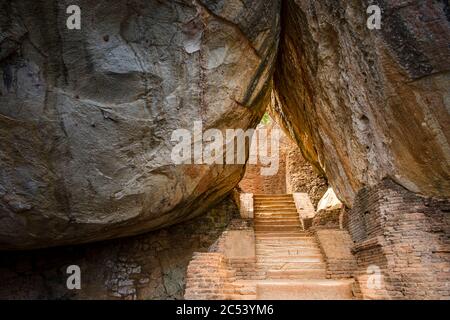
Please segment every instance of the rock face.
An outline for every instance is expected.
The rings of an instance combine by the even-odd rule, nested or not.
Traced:
[[[309,195],[311,202],[315,208],[327,189],[328,184],[324,176],[320,175],[314,167],[308,162],[304,158],[301,151],[295,143],[288,137],[286,141],[287,150],[286,155],[286,175],[287,193],[306,193]]]
[[[382,10],[382,30],[369,30],[366,26],[368,1],[338,1],[288,0],[283,2],[281,43],[274,81],[275,92],[273,108],[302,149],[304,157],[324,172],[340,199],[351,207],[357,191],[363,187],[378,184],[385,176],[412,191],[429,196],[450,197],[450,150],[448,142],[450,134],[449,100],[450,96],[450,36],[449,9],[446,1],[377,1]]]
[[[238,183],[243,173],[242,165],[174,165],[171,159],[173,129],[192,129],[194,121],[202,121],[204,129],[247,128],[256,126],[268,101],[272,71],[278,45],[280,1],[237,0],[181,1],[81,1],[81,30],[69,30],[66,25],[68,1],[47,0],[39,1],[17,1],[2,2],[0,13],[0,71],[2,80],[0,87],[0,249],[23,249],[93,241],[135,234],[169,225],[197,216],[219,200]]]

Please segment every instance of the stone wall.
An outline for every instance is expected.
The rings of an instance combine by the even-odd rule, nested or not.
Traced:
[[[225,300],[229,299],[229,294],[234,292],[234,288],[233,284],[235,272],[230,266],[227,259],[223,253],[214,252],[200,253],[195,251],[193,258],[190,262],[188,267],[186,276],[187,280],[184,298],[187,300],[205,300],[214,299]]]
[[[270,176],[265,176],[261,175],[261,163],[255,165],[247,164],[245,175],[239,185],[243,192],[258,194],[268,194],[301,193],[308,193],[315,208],[319,201],[326,191],[328,186],[325,178],[319,174],[313,166],[304,159],[298,146],[280,128],[273,120],[270,124],[265,125],[261,124],[257,127],[260,129],[272,130],[274,128],[280,130],[279,157],[279,169],[276,175]]]
[[[322,197],[327,190],[327,182],[325,178],[317,172],[311,164],[304,159],[300,149],[290,138],[286,137],[284,145],[286,146],[286,188],[288,193],[304,192],[308,194],[315,208]]]
[[[344,223],[355,242],[353,252],[357,258],[358,270],[357,274],[364,297],[372,298],[413,299],[450,299],[450,201],[421,197],[409,191],[390,180],[384,179],[378,186],[363,189],[358,193],[352,209],[344,219]],[[381,274],[380,286],[368,285],[367,280],[373,279],[378,270]]]
[[[239,185],[242,191],[246,193],[261,194],[282,194],[286,193],[286,152],[285,139],[283,139],[283,134],[279,127],[272,121],[272,122],[265,125],[264,124],[260,124],[254,134],[258,134],[257,130],[266,130],[269,132],[268,137],[270,137],[270,132],[274,129],[279,130],[282,135],[279,144],[279,157],[278,170],[275,175],[265,176],[261,174],[261,169],[262,165],[259,160],[257,164],[247,164],[245,174]],[[257,155],[262,154],[259,150]],[[261,145],[258,142],[258,149]]]
[[[231,199],[227,198],[205,215],[187,222],[139,236],[79,246],[63,247],[32,251],[10,252],[1,252],[0,260],[0,299],[182,299],[184,292],[186,269],[194,251],[207,251],[210,246],[215,243],[234,215],[238,214],[236,206]],[[73,264],[81,266],[81,290],[67,290],[66,285],[66,267]]]

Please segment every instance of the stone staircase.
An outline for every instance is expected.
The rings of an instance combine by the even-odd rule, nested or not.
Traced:
[[[258,299],[284,299],[288,300],[307,299],[353,299],[353,279],[332,280],[327,278],[327,267],[318,244],[314,236],[307,231],[303,230],[297,209],[292,195],[254,195],[254,223],[256,250],[256,259],[229,261],[229,271],[234,270],[233,275],[227,279],[232,282],[232,288],[228,284],[223,292],[214,292],[215,295],[227,299],[237,300]],[[198,295],[196,299],[202,299]],[[222,266],[222,270],[226,267]]]
[[[256,271],[265,273],[264,279],[253,282],[255,299],[353,299],[352,286],[353,280],[332,280],[326,279],[326,265],[319,247],[313,235],[303,229],[292,195],[254,195],[254,220],[256,243]],[[246,293],[250,292],[251,282],[247,282]]]
[[[307,232],[302,230],[301,223],[295,205],[294,201],[291,195],[254,195],[254,201],[257,268],[266,272],[266,279],[321,279],[326,277],[326,265],[322,258],[320,249],[313,236]]]

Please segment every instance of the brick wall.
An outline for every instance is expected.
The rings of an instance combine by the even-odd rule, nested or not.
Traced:
[[[243,219],[235,215],[225,230],[213,245],[210,246],[208,252],[202,253],[194,253],[187,269],[185,299],[206,300],[212,299],[229,300],[246,294],[245,289],[240,287],[234,283],[235,280],[248,279],[261,279],[264,275],[256,270],[256,257],[248,258],[236,258],[230,259],[226,254],[227,249],[226,244],[228,235],[234,231],[253,231],[253,219]]]
[[[191,261],[187,269],[186,279],[186,288],[184,296],[185,299],[206,300],[210,299],[225,300],[234,293],[234,287],[232,283],[235,279],[235,272],[228,262],[225,256],[221,253],[211,252],[201,253],[195,252]]]
[[[315,208],[321,198],[327,190],[327,183],[326,179],[318,174],[314,169],[303,157],[299,148],[275,123],[267,125],[260,125],[258,128],[269,130],[276,128],[280,130],[279,167],[278,173],[273,176],[262,176],[260,171],[261,169],[261,164],[253,165],[247,164],[245,175],[239,185],[242,192],[258,194],[267,194],[304,193],[308,193]]]
[[[259,194],[286,194],[286,156],[285,152],[286,148],[285,143],[286,143],[286,139],[280,128],[272,123],[267,125],[259,125],[256,131],[263,129],[269,132],[274,128],[280,131],[282,135],[280,140],[279,151],[279,158],[278,171],[275,175],[267,176],[263,176],[261,173],[261,163],[255,164],[247,164],[245,174],[239,185],[241,192]]]
[[[344,222],[355,242],[353,252],[356,256],[358,269],[357,275],[364,296],[371,298],[406,299],[450,299],[450,201],[420,197],[387,179],[376,186],[363,189],[358,193],[352,208],[345,217]],[[366,285],[372,281],[377,269],[381,271],[381,286]]]
[[[297,192],[302,193],[308,193],[309,196],[315,208],[317,208],[318,203],[327,190],[328,187],[326,179],[317,173],[313,166],[304,159],[298,146],[290,139],[286,137],[285,140],[286,152],[286,184],[287,193],[293,193]]]
[[[232,199],[226,199],[203,216],[184,223],[139,236],[84,245],[23,252],[2,252],[0,256],[0,299],[183,299],[186,271],[193,252],[204,252],[215,243],[234,215],[238,215],[237,209]],[[79,265],[81,269],[81,290],[67,290],[66,285],[66,267],[73,264]]]

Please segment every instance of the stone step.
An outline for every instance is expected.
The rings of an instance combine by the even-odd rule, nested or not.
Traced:
[[[255,295],[256,293],[256,287],[257,281],[253,280],[238,280],[233,283],[236,293],[242,294],[246,295],[251,294]]]
[[[237,272],[236,275],[237,278],[240,278],[248,276],[257,276],[258,278],[261,277],[265,277],[266,274],[265,273],[266,270],[263,270],[261,269],[256,268],[250,272]]]
[[[266,278],[269,279],[326,279],[326,270],[321,268],[319,269],[300,269],[278,270],[266,270]]]
[[[273,250],[269,251],[267,250],[263,250],[257,249],[256,252],[257,257],[261,257],[268,256],[266,257],[281,256],[299,257],[310,258],[322,258],[322,255],[320,251],[316,250],[304,250],[300,251],[300,250],[296,251],[278,250],[279,251]]]
[[[320,250],[316,248],[312,247],[308,249],[296,250],[287,250],[283,248],[278,249],[280,250],[264,249],[258,248],[257,247],[256,252],[258,256],[262,255],[266,255],[270,256],[274,255],[287,256],[304,256],[311,257],[322,256],[322,254]]]
[[[291,214],[287,215],[268,214],[264,214],[256,213],[254,219],[254,221],[262,221],[281,220],[287,220],[285,221],[293,220],[300,221],[300,218],[298,214],[296,213]]]
[[[259,255],[257,252],[257,261],[258,263],[271,261],[290,262],[308,263],[311,262],[323,262],[322,256],[320,255],[306,255],[302,256],[296,255]]]
[[[289,220],[293,220],[294,219],[300,221],[300,218],[298,214],[297,213],[293,213],[288,215],[284,215],[274,214],[270,213],[272,214],[256,214],[254,218],[255,223],[257,221],[273,220],[277,219],[281,220],[285,219]]]
[[[279,225],[296,225],[300,226],[301,224],[299,219],[292,218],[288,219],[285,218],[281,219],[258,219],[254,221],[254,224],[257,225],[270,225],[274,224]]]
[[[285,246],[282,246],[278,247],[271,248],[263,247],[256,247],[256,252],[259,253],[264,254],[268,254],[277,253],[281,255],[300,255],[298,254],[305,255],[322,255],[322,253],[319,248],[313,246],[307,247],[291,247],[290,249],[283,247]]]
[[[279,195],[268,195],[254,194],[253,197],[253,199],[285,199],[289,199],[293,200],[294,199],[292,195],[291,194]]]
[[[296,225],[292,226],[286,225],[255,225],[255,230],[256,232],[261,231],[270,231],[270,232],[274,231],[276,232],[281,231],[290,232],[294,232],[298,230],[301,230],[301,227]]]
[[[284,255],[273,253],[273,255],[271,255],[265,254],[261,255],[257,252],[257,264],[261,263],[262,262],[277,262],[282,263],[286,262],[313,263],[323,263],[324,260],[323,260],[321,255]]]
[[[299,217],[299,215],[296,209],[288,208],[279,209],[275,208],[270,208],[266,207],[264,208],[257,208],[259,209],[254,208],[254,216],[256,219],[261,217],[262,218],[267,217],[265,218],[275,217],[284,218],[282,217],[288,218]]]
[[[304,253],[309,253],[322,254],[320,249],[316,243],[310,242],[311,243],[293,244],[285,244],[287,245],[280,244],[274,245],[256,244],[256,250],[267,253],[274,252],[289,253],[288,256],[297,252]]]
[[[293,227],[300,228],[299,231],[301,232],[303,231],[301,228],[300,224],[297,222],[291,222],[285,223],[277,221],[274,221],[270,222],[256,222],[254,225],[254,227],[273,227],[271,226],[280,227]]]
[[[256,193],[258,194],[253,194],[253,199],[266,199],[270,198],[277,199],[283,199],[288,198],[293,199],[292,194],[264,194]]]
[[[271,223],[282,224],[289,224],[294,223],[300,225],[301,225],[301,223],[298,217],[287,218],[285,217],[268,217],[266,218],[259,218],[254,220],[254,223],[257,224]]]
[[[259,261],[255,270],[260,270],[264,267],[270,269],[272,265],[274,270],[287,269],[305,270],[308,269],[326,269],[326,264],[319,259],[316,260],[310,259],[311,262],[302,261],[294,260],[289,261],[269,260]]]
[[[293,214],[289,216],[268,215],[263,215],[265,216],[259,215],[258,215],[254,218],[254,222],[257,223],[257,222],[274,221],[296,221],[300,224],[301,224],[299,216],[297,214]]]
[[[257,201],[257,200],[253,202],[254,209],[256,207],[267,207],[265,206],[272,207],[272,206],[279,207],[283,207],[296,208],[295,202],[291,201],[284,200],[280,201],[275,200],[267,201]]]
[[[227,260],[221,253],[195,253],[187,271],[194,271],[195,276],[187,275],[187,281],[196,291],[188,291],[187,297],[199,299],[223,299],[242,300],[268,297],[278,299],[281,295],[288,299],[317,299],[352,298],[352,283],[326,282],[331,280],[326,279],[327,273],[323,256],[314,236],[309,231],[304,231],[292,195],[254,195],[254,223],[256,256],[251,259]],[[270,297],[271,293],[278,297]]]
[[[284,213],[279,211],[267,211],[261,210],[263,211],[254,211],[254,221],[265,220],[271,220],[275,219],[284,220],[282,219],[291,220],[295,219],[299,221],[300,221],[300,217],[297,211],[285,212]]]
[[[274,244],[268,243],[260,243],[256,244],[256,249],[259,250],[267,252],[297,252],[295,251],[302,252],[310,252],[315,251],[313,252],[321,253],[320,248],[315,243],[311,242],[308,242],[304,243],[293,244],[285,243],[287,244],[279,243]]]
[[[278,201],[273,201],[271,202],[254,202],[253,205],[254,209],[257,208],[263,208],[267,207],[271,208],[275,207],[276,208],[280,207],[282,208],[284,207],[290,209],[296,209],[295,203]]]
[[[261,231],[263,232],[255,232],[256,241],[261,240],[272,240],[279,239],[280,241],[289,240],[300,240],[303,238],[311,238],[305,234],[302,234],[302,231],[294,232],[267,232]]]
[[[261,201],[256,200],[253,202],[254,206],[279,206],[296,207],[295,202],[292,200],[279,200]]]
[[[277,215],[275,214],[282,215],[291,215],[296,214],[298,217],[298,212],[296,208],[295,207],[291,207],[285,206],[281,207],[262,206],[258,207],[254,206],[254,212],[256,216],[263,214],[272,214]]]
[[[293,243],[287,243],[289,242],[284,243],[280,242],[274,243],[270,242],[266,242],[262,241],[264,242],[258,242],[256,245],[256,249],[262,250],[277,251],[284,251],[288,252],[288,250],[294,251],[292,250],[307,251],[314,249],[319,250],[321,253],[320,249],[316,243],[312,241],[301,241]]]
[[[300,220],[300,218],[299,214],[295,211],[282,213],[278,212],[260,211],[259,212],[255,211],[254,214],[254,220],[256,221],[260,219],[294,219],[296,218]]]
[[[256,300],[256,295],[244,295],[234,294],[232,295],[227,295],[225,299],[226,300]]]
[[[302,225],[297,221],[288,221],[290,222],[282,221],[263,221],[265,222],[256,221],[254,225],[255,227],[258,226],[290,226],[288,227],[294,226],[299,227]],[[302,230],[301,230],[299,231],[304,231]]]
[[[253,202],[254,207],[259,206],[270,206],[274,205],[279,206],[293,207],[296,208],[295,202],[291,200],[277,200],[263,201],[259,201],[257,200]]]
[[[314,237],[313,237],[308,233],[302,230],[299,230],[301,231],[286,233],[288,232],[279,232],[275,233],[271,232],[255,232],[255,236],[258,237],[258,236],[265,239],[270,239],[282,241],[286,241],[290,239],[310,239],[314,240]],[[280,236],[284,237],[280,239]]]
[[[278,202],[294,202],[295,204],[293,197],[253,197],[253,201],[257,203]]]
[[[256,238],[256,245],[270,245],[274,246],[281,245],[293,245],[291,246],[300,245],[307,245],[316,244],[316,241],[313,239],[309,239],[306,237],[287,237],[274,239],[271,237],[265,237],[261,236],[260,238]]]
[[[254,203],[255,202],[260,202],[277,201],[294,201],[293,197],[292,196],[274,197],[269,197],[253,196]]]
[[[255,224],[262,223],[274,223],[272,222],[279,223],[295,223],[299,225],[301,225],[300,218],[299,220],[298,216],[294,216],[290,217],[259,217],[253,220]]]
[[[263,239],[257,239],[256,242],[257,240],[256,246],[259,247],[275,248],[287,246],[290,247],[294,247],[298,246],[301,247],[304,245],[308,247],[312,245],[313,244],[317,245],[315,239],[310,239],[305,237],[304,239],[287,239],[283,241],[283,239],[269,239],[271,238]]]
[[[270,204],[272,203],[265,203],[263,204],[254,204],[254,211],[259,211],[262,209],[281,210],[287,209],[288,210],[296,210],[296,208],[294,204],[290,205],[276,203]]]
[[[326,271],[326,266],[324,262],[298,262],[292,261],[294,262],[280,261],[262,261],[257,264],[257,270],[261,270],[261,269],[273,271],[274,270],[284,270],[282,271],[289,270],[317,270]]]
[[[256,246],[265,246],[274,248],[279,247],[289,246],[290,247],[300,246],[300,247],[304,245],[309,247],[314,244],[315,245],[317,245],[317,242],[313,239],[309,239],[305,237],[302,240],[301,236],[296,239],[292,237],[285,237],[285,239],[281,238],[275,239],[267,237],[266,238],[262,237],[260,238],[256,238]]]
[[[308,280],[286,281],[274,281],[258,282],[256,288],[256,293],[257,299],[266,300],[346,300],[354,298],[352,288],[353,280],[326,280]]]
[[[298,214],[297,210],[295,208],[283,207],[269,207],[265,206],[267,207],[262,207],[258,208],[254,207],[254,211],[256,214],[256,215],[260,214],[264,214],[271,213],[280,215],[287,214],[292,214],[296,213]]]
[[[282,199],[260,200],[256,199],[253,203],[255,207],[255,205],[284,205],[296,207],[295,202],[291,199]]]
[[[279,212],[283,213],[283,212],[287,213],[288,212],[298,212],[295,206],[291,205],[281,205],[277,204],[271,205],[255,205],[254,203],[254,212],[258,212],[265,211],[263,212],[271,211],[275,213]]]
[[[297,222],[286,222],[288,223],[276,221],[271,221],[273,222],[255,222],[254,227],[269,227],[273,226],[278,227],[276,226],[292,227],[296,227],[301,229],[297,230],[300,232],[304,232],[303,231],[301,228],[301,225]]]
[[[258,266],[256,270],[261,271],[265,271],[267,279],[271,278],[268,273],[277,271],[280,272],[288,272],[293,270],[300,271],[304,271],[308,273],[306,276],[304,272],[301,277],[306,280],[310,276],[309,271],[314,271],[320,273],[316,278],[321,278],[325,279],[326,269],[324,265],[316,265],[318,266],[311,265],[303,265],[298,263],[294,263],[274,264],[265,263]],[[295,278],[299,273],[287,274],[283,274],[278,278]]]

